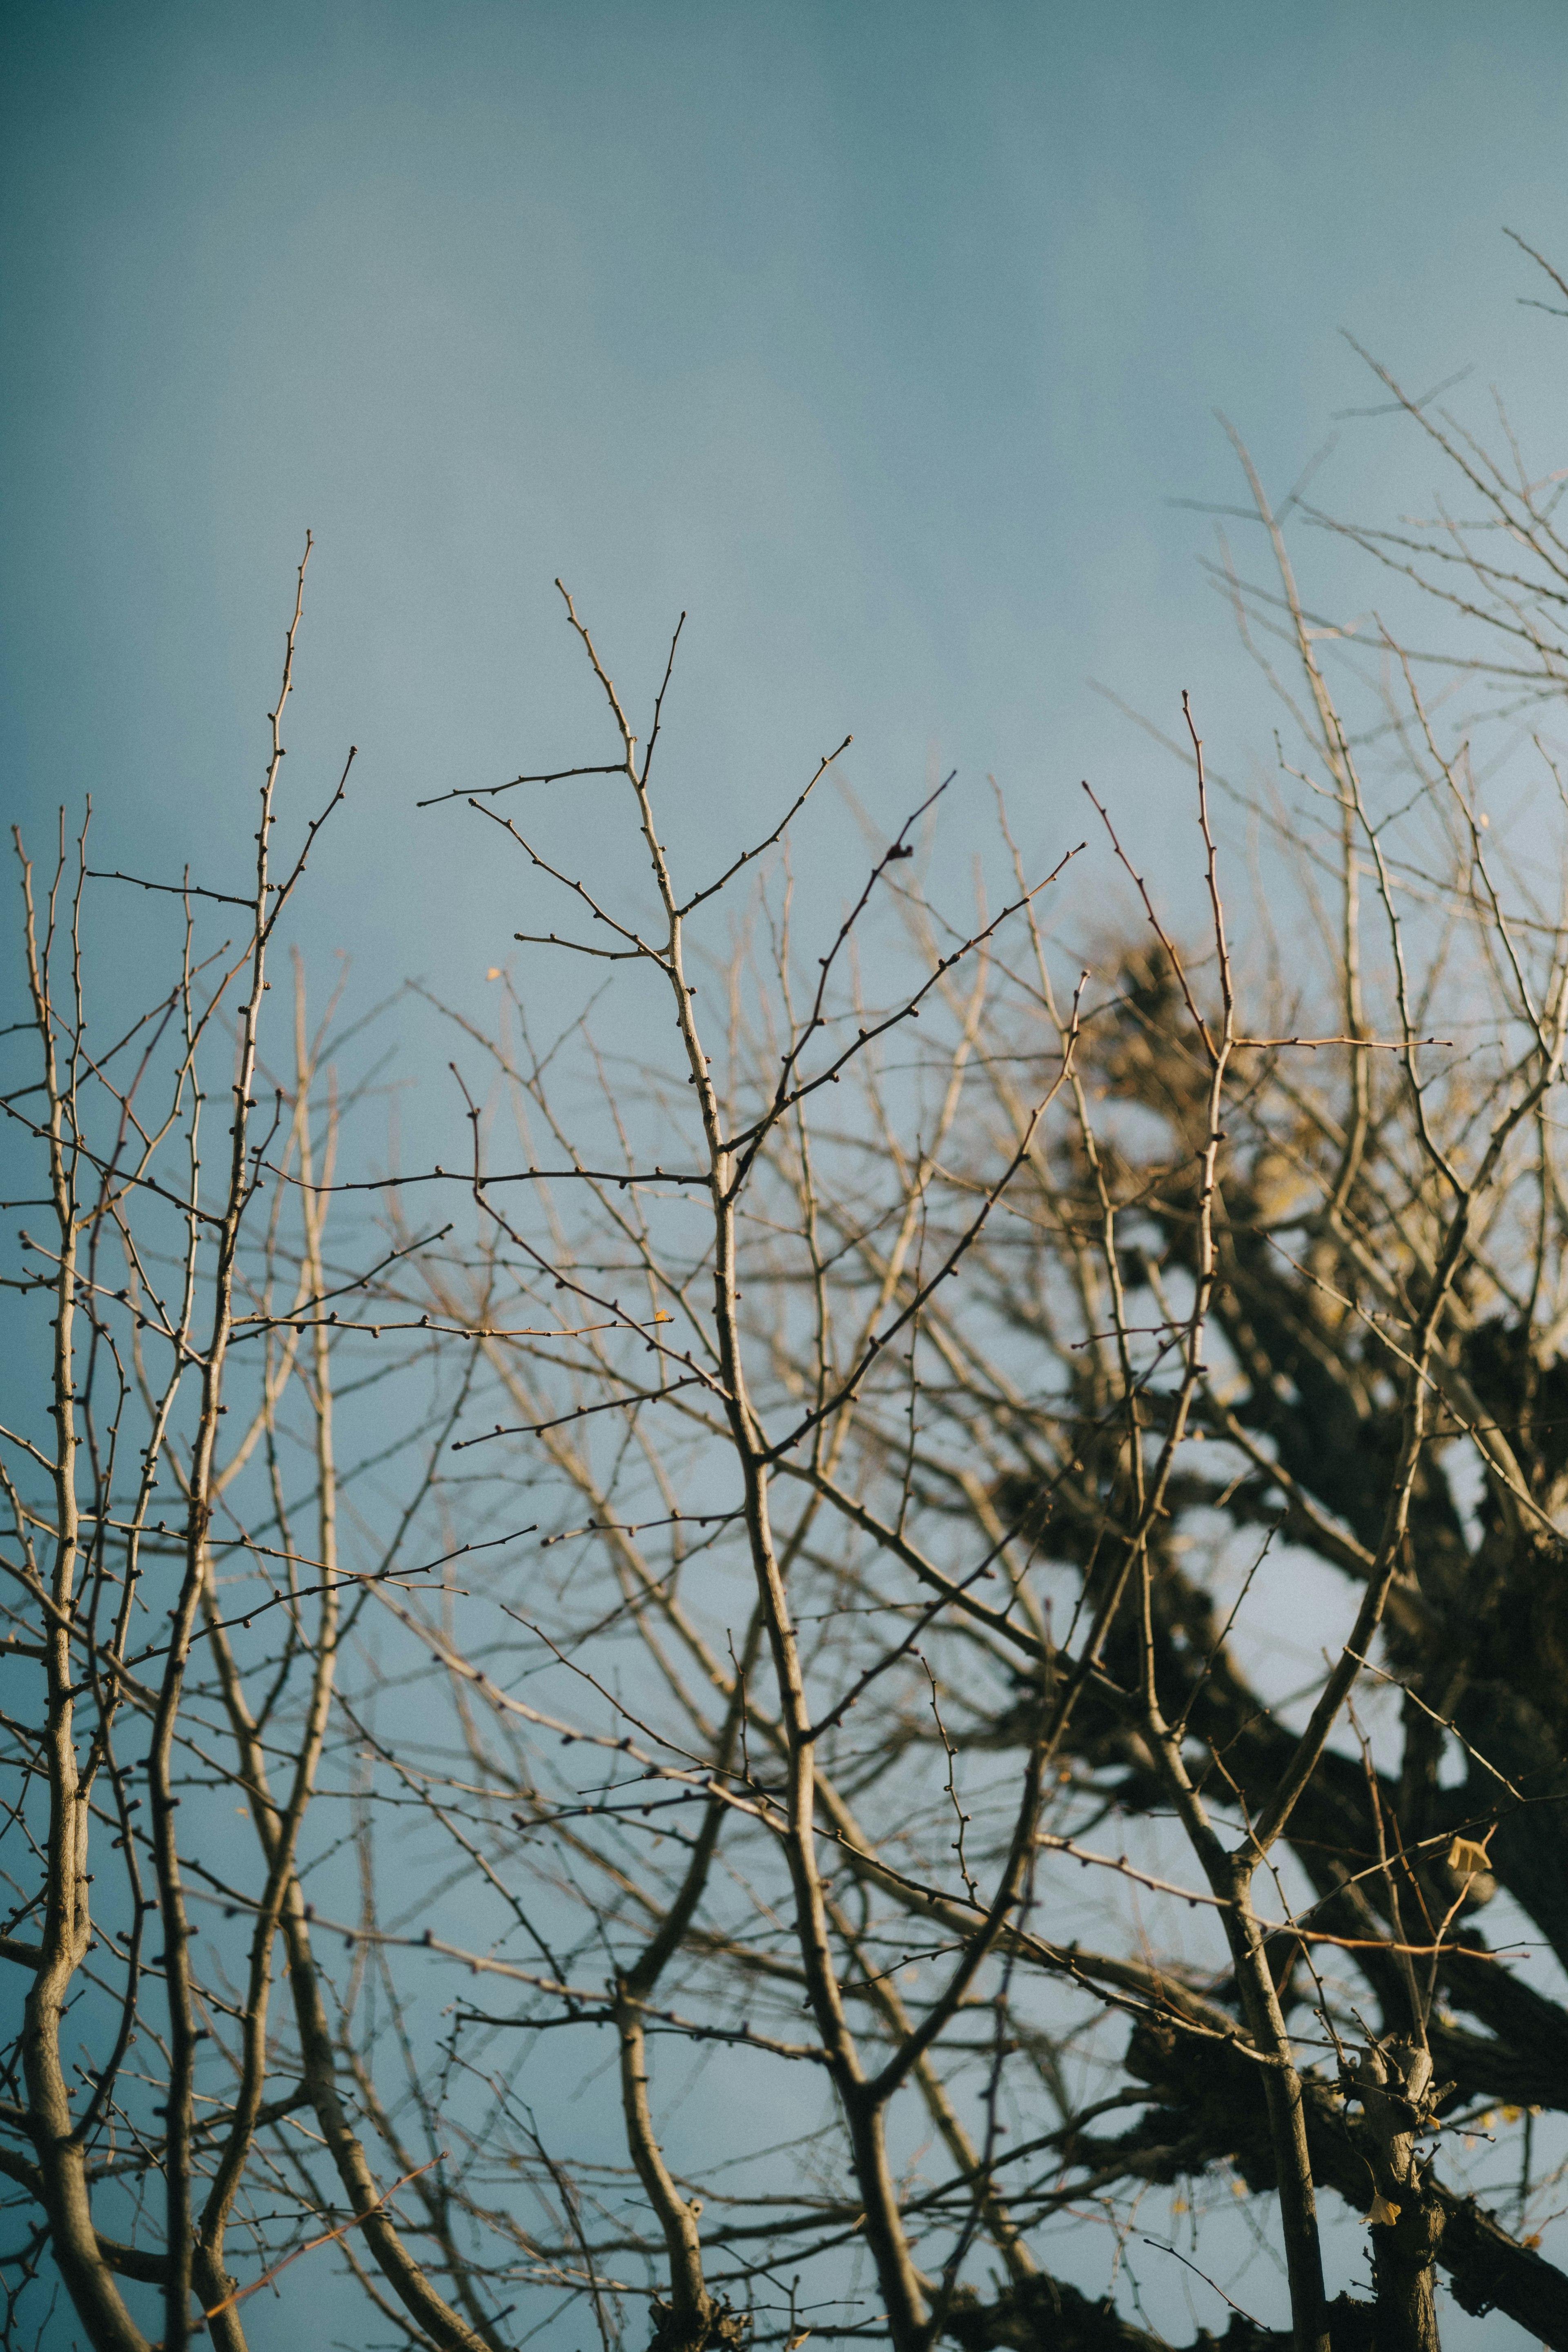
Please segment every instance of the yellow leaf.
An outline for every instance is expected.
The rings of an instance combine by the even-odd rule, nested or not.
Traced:
[[[492,966],[487,970],[486,976],[487,981],[492,982],[502,976],[500,968]]]
[[[1460,1875],[1468,1876],[1489,1870],[1489,1858],[1484,1845],[1467,1838],[1456,1836],[1451,1843],[1447,1859],[1449,1867]]]
[[[1381,2192],[1375,2192],[1371,2208],[1366,2217],[1368,2225],[1384,2227],[1393,2225],[1398,2219],[1402,2209],[1399,2204],[1384,2198]]]

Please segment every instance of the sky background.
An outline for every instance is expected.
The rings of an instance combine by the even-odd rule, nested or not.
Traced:
[[[420,797],[610,755],[613,741],[551,583],[565,579],[628,696],[645,712],[676,616],[689,611],[660,787],[676,863],[695,882],[769,827],[826,750],[854,731],[846,773],[878,818],[895,824],[937,766],[958,769],[938,840],[953,876],[988,833],[990,772],[1006,787],[1032,864],[1079,839],[1088,775],[1158,883],[1178,900],[1197,882],[1184,773],[1090,686],[1096,679],[1169,729],[1189,688],[1216,763],[1240,777],[1270,753],[1271,711],[1197,565],[1212,528],[1179,500],[1237,496],[1223,407],[1282,492],[1348,409],[1377,400],[1345,328],[1420,391],[1464,368],[1472,414],[1495,378],[1543,466],[1562,453],[1563,330],[1518,303],[1538,285],[1502,227],[1568,255],[1568,11],[1550,5],[1,5],[0,792],[36,852],[91,792],[99,865],[232,888],[244,876],[293,573],[308,526],[315,535],[286,779],[297,824],[359,746],[351,808],[318,855],[296,929],[320,985],[345,950],[366,1001],[417,972],[464,1003],[552,907],[478,818]],[[1335,509],[1368,517],[1425,496],[1431,468],[1396,420],[1348,419],[1319,487]],[[527,814],[555,853],[618,890],[643,883],[614,805],[595,783],[555,788]],[[146,898],[105,899],[99,969],[129,992],[150,971]],[[800,855],[824,908],[859,883],[847,827],[828,809]],[[1059,919],[1089,929],[1116,895],[1104,859],[1076,869]],[[1331,541],[1303,555],[1313,594],[1360,593]],[[519,962],[525,998],[559,1010],[552,972]]]
[[[313,953],[348,950],[366,991],[420,971],[459,995],[546,908],[476,817],[413,807],[425,793],[607,755],[609,735],[551,583],[564,577],[631,698],[645,709],[675,616],[689,611],[664,771],[671,845],[692,877],[768,826],[823,751],[853,730],[849,780],[890,823],[919,795],[932,761],[958,769],[941,840],[956,873],[988,826],[988,772],[1006,786],[1032,860],[1078,839],[1088,774],[1163,878],[1195,882],[1182,774],[1089,688],[1096,678],[1168,727],[1188,686],[1216,763],[1239,774],[1268,751],[1273,718],[1196,563],[1213,528],[1173,498],[1234,498],[1237,467],[1212,411],[1233,416],[1278,495],[1350,407],[1379,396],[1339,331],[1347,328],[1419,389],[1469,365],[1461,404],[1501,380],[1528,441],[1560,418],[1561,331],[1516,301],[1537,289],[1502,225],[1558,255],[1568,248],[1568,27],[1560,6],[979,5],[79,5],[4,7],[4,507],[0,513],[5,799],[38,844],[58,804],[94,794],[99,865],[232,883],[246,856],[293,569],[308,526],[316,533],[288,772],[297,815],[321,801],[355,741],[354,803],[321,857],[302,933]],[[1346,512],[1383,511],[1403,467],[1420,498],[1431,470],[1397,419],[1351,422],[1318,484]],[[528,810],[560,851],[622,886],[631,850],[601,787],[576,785]],[[847,851],[829,815],[801,852],[837,897]],[[121,970],[135,971],[146,899],[105,909]],[[1083,866],[1072,908],[1100,907],[1110,877]],[[1321,542],[1303,561],[1326,598],[1339,558]],[[521,978],[545,999],[557,983],[533,961]]]

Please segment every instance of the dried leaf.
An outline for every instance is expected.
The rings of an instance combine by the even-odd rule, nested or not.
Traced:
[[[1489,1858],[1484,1846],[1475,1841],[1457,1836],[1452,1841],[1447,1858],[1448,1866],[1461,1876],[1471,1876],[1487,1871],[1490,1868]]]
[[[1374,2192],[1373,2202],[1366,2218],[1368,2226],[1391,2227],[1398,2219],[1402,2210],[1400,2204],[1384,2198],[1381,2192]]]

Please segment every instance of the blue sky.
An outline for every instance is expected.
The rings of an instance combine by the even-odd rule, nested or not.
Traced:
[[[1505,382],[1526,435],[1552,420],[1558,331],[1514,300],[1533,288],[1501,225],[1568,251],[1568,25],[1559,5],[77,5],[5,7],[4,715],[7,799],[36,836],[55,803],[94,792],[104,864],[230,866],[245,847],[292,569],[307,524],[317,533],[289,773],[303,809],[357,741],[357,808],[321,862],[307,939],[352,950],[369,986],[419,969],[458,990],[539,910],[469,818],[413,811],[420,793],[604,753],[605,729],[559,617],[552,579],[566,577],[632,695],[647,696],[676,613],[690,610],[664,782],[674,843],[697,861],[760,830],[822,751],[852,729],[855,785],[889,815],[919,793],[931,759],[960,769],[943,839],[959,859],[984,827],[986,772],[1004,781],[1041,852],[1078,837],[1080,774],[1111,795],[1146,856],[1179,840],[1180,779],[1088,686],[1094,677],[1167,721],[1190,686],[1216,756],[1241,769],[1272,723],[1195,562],[1209,527],[1169,499],[1234,495],[1234,466],[1211,411],[1223,405],[1282,486],[1367,385],[1342,325],[1423,386],[1465,365]],[[1377,507],[1403,444],[1377,421],[1351,427],[1323,480],[1343,508]],[[563,849],[616,866],[603,806],[578,794],[542,813]]]
[[[350,741],[360,747],[352,809],[317,859],[298,930],[321,981],[346,950],[366,999],[415,971],[468,999],[546,905],[476,818],[414,807],[425,794],[608,754],[609,738],[551,583],[566,578],[628,693],[646,708],[676,614],[690,612],[662,781],[672,848],[695,879],[768,827],[823,751],[854,730],[847,772],[869,806],[891,820],[921,793],[932,761],[960,772],[942,815],[942,855],[959,877],[988,825],[988,772],[1007,787],[1030,855],[1048,863],[1083,831],[1079,778],[1090,775],[1159,884],[1179,895],[1196,880],[1182,773],[1090,688],[1097,678],[1167,726],[1189,687],[1217,761],[1239,773],[1268,752],[1272,714],[1196,564],[1210,527],[1173,499],[1232,499],[1236,467],[1212,411],[1233,415],[1274,487],[1289,485],[1342,411],[1374,399],[1343,326],[1420,389],[1470,366],[1462,403],[1500,381],[1525,441],[1561,459],[1562,331],[1516,301],[1537,289],[1502,226],[1568,257],[1568,16],[1560,0],[1098,5],[595,5],[251,0],[247,6],[1,0],[0,725],[5,805],[42,849],[58,803],[94,794],[100,865],[230,887],[243,869],[295,565],[307,525],[316,536],[288,772],[295,817],[326,798]],[[1428,475],[1396,425],[1351,421],[1321,483],[1339,509],[1381,514]],[[562,858],[627,887],[641,877],[594,786],[555,793],[532,814]],[[129,985],[142,977],[138,894],[109,905],[99,947]],[[837,904],[846,833],[828,814],[802,869]],[[1103,861],[1075,889],[1063,919],[1092,923],[1114,892]],[[1331,543],[1305,565],[1327,601],[1345,583]]]

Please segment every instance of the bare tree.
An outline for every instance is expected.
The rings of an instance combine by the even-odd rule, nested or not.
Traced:
[[[1199,2344],[1435,2347],[1440,2294],[1568,2347],[1568,2276],[1550,2260],[1568,2080],[1563,1527],[1568,1234],[1556,1124],[1568,1011],[1568,923],[1556,834],[1488,821],[1513,771],[1552,786],[1568,580],[1555,490],[1385,380],[1467,501],[1425,524],[1348,536],[1458,625],[1434,651],[1378,619],[1335,630],[1299,593],[1285,527],[1328,515],[1273,509],[1242,450],[1265,576],[1222,554],[1215,574],[1287,705],[1297,745],[1255,789],[1208,773],[1196,713],[1181,714],[1205,904],[1173,908],[1139,873],[1122,813],[1088,793],[1085,835],[1031,857],[997,805],[1005,899],[960,916],[931,852],[939,790],[868,852],[847,906],[796,905],[786,835],[843,752],[826,755],[770,835],[689,881],[663,842],[665,680],[641,739],[585,625],[564,600],[612,736],[570,779],[598,829],[618,813],[648,860],[645,902],[615,903],[510,810],[552,774],[448,796],[540,895],[493,1025],[451,1013],[464,1146],[416,1177],[342,1166],[331,1030],[297,1023],[267,1134],[252,1124],[265,953],[284,899],[262,862],[233,980],[188,949],[161,1021],[181,1041],[173,1108],[146,1110],[151,1029],[89,1053],[68,922],[31,917],[35,1076],[7,1106],[48,1160],[53,1230],[20,1276],[52,1306],[54,1434],[17,1436],[11,1606],[34,1711],[15,1707],[16,1905],[4,1949],[33,1983],[0,2155],[28,2221],[12,2312],[35,2312],[47,2251],[93,2345],[142,2344],[125,2280],[162,2298],[163,2342],[240,2342],[245,2294],[314,2242],[401,2342],[652,2341],[658,2352],[831,2336],[925,2347],[1153,2347],[1174,2274],[1191,2281]],[[237,984],[236,1127],[216,1204],[196,1179],[196,1056]],[[613,993],[563,1041],[535,1036],[528,955],[574,956]],[[89,1954],[86,1826],[102,1821],[124,1877]],[[182,1498],[157,1601],[142,1604],[161,1467]],[[237,1444],[217,1431],[242,1340],[253,1350]],[[1247,884],[1220,807],[1244,810],[1258,863]],[[163,1158],[177,1132],[193,1168],[177,1192]],[[1487,782],[1488,729],[1513,765]]]
[[[331,2223],[331,2174],[387,2286],[416,2325],[448,2343],[480,2343],[397,2234],[345,2099],[332,1992],[319,1969],[301,1888],[302,1839],[331,1724],[336,1662],[371,1582],[407,1573],[396,1526],[368,1571],[341,1563],[331,1341],[365,1294],[363,1275],[331,1263],[325,1214],[341,1108],[322,1088],[333,1016],[311,1034],[299,968],[289,1065],[274,1076],[262,1020],[272,950],[318,830],[344,798],[350,764],[281,869],[271,852],[305,567],[302,562],[260,795],[252,893],[93,872],[86,824],[41,887],[18,839],[29,1014],[7,1034],[32,1055],[5,1108],[37,1155],[42,1228],[20,1230],[21,1270],[6,1286],[49,1309],[49,1397],[33,1426],[7,1434],[8,1878],[13,1898],[0,1954],[29,1988],[6,2065],[3,2166],[26,2235],[8,2253],[8,2342],[22,2340],[27,2289],[47,2251],[87,2342],[122,2348],[149,2343],[136,2312],[161,2311],[166,2347],[206,2332],[226,2348],[244,2344],[237,2306],[250,2292],[227,2267],[234,2236],[270,2268]],[[174,901],[173,985],[138,1018],[118,1003],[107,1042],[89,1034],[85,925],[89,887],[108,882]],[[292,2031],[279,2031],[271,1995],[279,1947],[286,1958]],[[232,936],[203,950],[197,927],[216,903]]]

